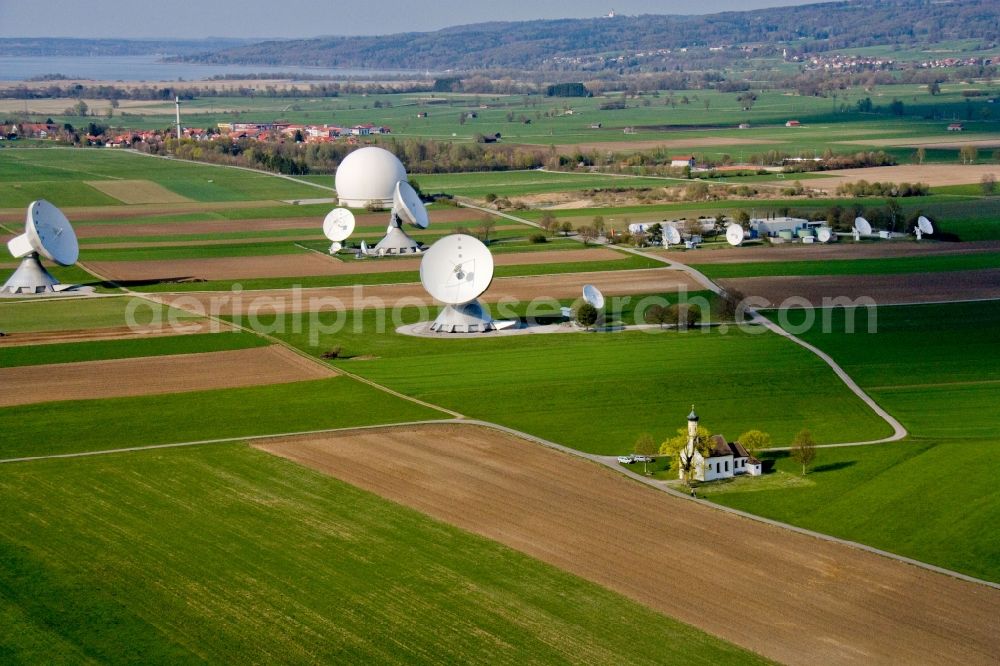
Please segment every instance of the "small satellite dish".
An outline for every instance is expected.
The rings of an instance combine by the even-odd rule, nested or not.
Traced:
[[[741,225],[733,224],[727,228],[726,235],[727,242],[732,246],[737,247],[741,245],[745,237],[745,232]]]
[[[347,239],[354,230],[356,222],[353,214],[350,210],[343,208],[336,208],[326,215],[323,224],[323,230],[324,234],[330,241],[341,242]]]
[[[872,228],[869,222],[863,217],[856,217],[855,221],[854,228],[860,235],[864,236],[868,236],[872,234]]]
[[[474,237],[463,234],[452,234],[439,240],[425,252],[420,264],[420,279],[426,291],[434,298],[444,303],[455,305],[466,303],[477,298],[488,288],[492,281],[494,268],[493,258],[486,246]]]
[[[676,227],[672,226],[667,226],[664,230],[664,237],[667,242],[671,244],[677,244],[681,243],[681,237],[680,233]]]
[[[416,191],[405,181],[397,182],[394,194],[394,205],[398,212],[411,224],[422,229],[426,229],[429,225],[429,220],[426,209]]]
[[[343,247],[341,242],[337,241],[333,241],[330,246],[329,250],[329,254],[333,255],[339,252]]]
[[[360,250],[361,254],[367,254],[368,252],[368,248],[367,244],[363,239],[360,243]]]
[[[832,238],[832,233],[830,229],[825,227],[820,227],[817,231],[817,240],[821,243],[828,243]]]
[[[79,246],[74,230],[65,216],[57,207],[44,200],[36,200],[28,206],[24,233],[8,241],[8,249],[14,257],[22,259],[21,265],[2,287],[0,291],[11,293],[39,293],[55,291],[54,286],[60,283],[40,264],[39,255],[64,266],[72,266],[79,258]]]
[[[594,307],[595,309],[600,310],[605,306],[605,299],[602,293],[598,288],[591,284],[588,284],[583,286],[583,300]]]
[[[934,229],[932,224],[930,220],[924,216],[920,216],[917,221],[917,227],[923,234],[927,234],[929,235],[934,233]]]

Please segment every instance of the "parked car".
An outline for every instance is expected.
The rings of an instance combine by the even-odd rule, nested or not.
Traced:
[[[628,455],[626,456],[619,456],[617,459],[619,463],[624,464],[630,464],[636,462],[636,456],[632,455]]]
[[[634,462],[650,463],[655,461],[652,456],[637,455],[633,456],[632,455]]]

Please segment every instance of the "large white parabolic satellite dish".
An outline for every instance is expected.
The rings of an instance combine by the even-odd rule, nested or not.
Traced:
[[[821,243],[827,243],[831,241],[832,237],[832,232],[830,228],[824,227],[820,227],[817,231],[817,240]]]
[[[927,217],[923,216],[919,216],[917,222],[917,228],[924,234],[933,234],[934,230],[933,226],[931,222]]]
[[[854,228],[861,236],[868,236],[872,234],[872,228],[870,223],[863,217],[856,217],[855,221]]]
[[[733,246],[736,247],[740,246],[744,240],[745,236],[745,230],[738,224],[730,224],[726,231],[726,238],[728,243]]]
[[[330,240],[336,242],[343,242],[353,233],[356,224],[355,217],[350,210],[343,208],[336,208],[326,215],[323,224],[323,231],[325,236]]]
[[[22,258],[21,264],[0,291],[11,293],[36,293],[51,292],[59,282],[47,272],[40,262],[39,255],[64,266],[74,265],[79,257],[79,245],[74,231],[64,214],[55,206],[44,200],[36,200],[29,205],[26,216],[25,233],[8,241],[8,249],[15,258]]]
[[[664,229],[664,239],[667,243],[672,244],[677,244],[681,243],[682,239],[680,233],[676,227],[672,226],[666,226]]]
[[[605,304],[605,298],[601,291],[595,286],[591,284],[586,284],[583,288],[583,300],[598,310],[601,310]]]
[[[393,206],[388,227],[385,235],[368,254],[374,254],[378,256],[395,255],[402,255],[422,252],[425,248],[420,242],[410,237],[402,228],[404,222],[425,230],[429,225],[429,220],[427,212],[415,190],[404,180],[400,180],[394,185]]]
[[[476,238],[463,234],[453,234],[440,239],[425,252],[420,264],[420,280],[425,289],[433,298],[447,304],[430,328],[435,331],[464,333],[489,331],[495,328],[492,318],[477,299],[491,284],[494,271],[494,261],[487,247]]]
[[[428,228],[429,224],[429,220],[426,209],[423,204],[419,196],[412,186],[407,181],[399,181],[396,185],[394,196],[394,208],[411,224],[422,229]]]

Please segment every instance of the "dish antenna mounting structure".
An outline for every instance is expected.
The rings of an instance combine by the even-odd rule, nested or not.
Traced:
[[[448,333],[469,333],[493,331],[497,328],[489,312],[477,299],[492,283],[494,268],[493,258],[487,247],[474,237],[463,234],[452,234],[437,241],[423,255],[420,267],[420,280],[425,289],[433,298],[447,304],[430,327],[432,331]]]
[[[604,294],[595,286],[591,284],[585,284],[582,291],[583,300],[592,306],[597,310],[603,309],[605,302]]]
[[[922,240],[922,236],[926,234],[930,235],[934,233],[934,227],[930,220],[924,216],[920,216],[917,221],[917,224],[914,230],[916,235],[917,240]]]
[[[831,229],[827,227],[820,227],[817,231],[817,240],[821,243],[829,243],[833,237]]]
[[[401,180],[396,183],[393,198],[393,206],[386,234],[370,252],[379,256],[419,253],[426,249],[424,245],[410,237],[402,228],[405,222],[420,229],[426,229],[429,225],[429,220],[426,209],[415,190],[405,181]]]
[[[727,241],[731,246],[738,247],[743,243],[745,236],[745,230],[738,224],[730,224],[726,231],[726,237]]]
[[[36,200],[28,206],[24,233],[10,240],[7,245],[13,257],[22,259],[20,266],[0,289],[0,293],[17,294],[37,294],[57,291],[56,286],[60,284],[41,264],[40,256],[63,266],[70,266],[76,263],[79,255],[79,245],[74,231],[66,217],[57,207],[45,200]]]
[[[330,254],[334,254],[342,248],[342,244],[351,234],[354,231],[356,223],[354,215],[350,210],[343,208],[336,208],[326,215],[323,224],[323,231],[325,236],[332,241],[329,251]]]

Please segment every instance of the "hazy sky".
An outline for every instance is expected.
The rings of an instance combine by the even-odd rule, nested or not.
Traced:
[[[409,31],[429,31],[449,26],[495,20],[523,20],[571,17],[591,17],[608,13],[613,8],[618,14],[664,14],[707,13],[785,5],[807,4],[817,0],[702,0],[696,3],[686,0],[545,0],[533,2],[485,2],[474,0],[434,0],[419,2],[404,0],[365,0],[357,2],[322,0],[242,0],[235,2],[176,0],[139,1],[133,0],[93,0],[84,4],[76,0],[46,0],[42,4],[21,0],[0,0],[0,37],[115,37],[130,38],[209,37],[309,37],[323,35],[386,34]]]

